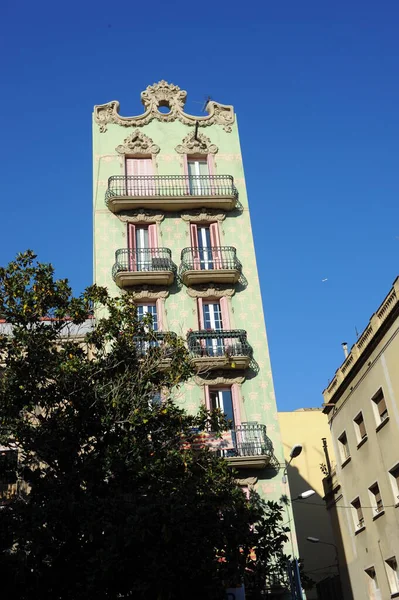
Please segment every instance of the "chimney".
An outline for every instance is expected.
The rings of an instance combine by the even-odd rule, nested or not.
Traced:
[[[347,358],[348,354],[348,351],[347,342],[342,342],[342,346],[345,358]]]

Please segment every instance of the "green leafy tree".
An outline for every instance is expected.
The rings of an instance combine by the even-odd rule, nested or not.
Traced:
[[[139,322],[131,295],[111,298],[106,289],[92,286],[79,297],[74,297],[67,280],[55,280],[52,265],[38,263],[30,250],[0,270],[0,314],[5,322],[0,328],[0,445],[18,450],[17,493],[0,509],[0,572],[3,592],[23,600],[95,600],[125,598],[168,600],[191,597],[223,598],[226,586],[242,581],[252,560],[251,555],[259,537],[254,524],[261,521],[264,508],[256,494],[249,502],[237,485],[226,461],[199,445],[196,431],[210,428],[219,433],[229,426],[222,414],[201,409],[197,415],[188,415],[171,401],[171,394],[192,375],[191,362],[182,338],[165,333],[161,343],[151,327],[151,318]],[[96,326],[87,329],[88,316],[96,312]]]

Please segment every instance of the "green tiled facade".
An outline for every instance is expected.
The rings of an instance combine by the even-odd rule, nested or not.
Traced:
[[[282,481],[282,471],[277,469],[284,463],[262,305],[237,123],[232,107],[211,103],[208,117],[191,117],[185,114],[180,101],[184,92],[161,81],[144,92],[145,112],[137,117],[121,118],[113,103],[95,108],[93,121],[94,257],[94,279],[97,284],[105,286],[115,295],[121,293],[111,275],[117,249],[128,247],[128,216],[140,212],[151,212],[139,209],[115,214],[108,208],[105,201],[109,176],[125,175],[125,155],[115,150],[135,131],[145,135],[160,150],[153,154],[154,174],[159,175],[184,175],[184,155],[175,150],[189,134],[195,135],[196,121],[198,136],[206,136],[214,149],[214,174],[232,175],[239,195],[239,207],[231,211],[217,210],[220,229],[220,245],[235,246],[242,268],[242,277],[237,284],[228,286],[234,290],[229,300],[231,329],[247,330],[248,340],[253,349],[253,362],[247,371],[238,373],[232,368],[222,376],[239,382],[241,422],[255,421],[267,425],[267,434],[273,443],[276,469],[271,467],[256,471],[242,470],[242,482],[256,483],[256,487],[262,496],[278,501],[287,490]],[[188,295],[188,287],[176,281],[170,288],[165,288],[163,327],[185,337],[189,329],[198,330],[197,299]],[[178,270],[182,248],[190,247],[190,223],[181,216],[186,211],[170,212],[155,210],[156,215],[163,214],[158,225],[158,245],[172,250],[172,259]],[[204,387],[194,378],[177,393],[176,401],[189,411],[194,411],[204,400]],[[157,104],[170,106],[170,114],[161,114],[157,109]]]

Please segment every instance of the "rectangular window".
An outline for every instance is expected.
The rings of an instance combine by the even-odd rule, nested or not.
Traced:
[[[195,269],[206,270],[211,270],[223,268],[223,262],[220,248],[219,227],[217,222],[206,225],[192,223],[190,224],[191,244]]]
[[[153,175],[153,164],[151,158],[134,158],[126,157],[126,166],[125,170],[126,174],[126,193],[130,196],[147,196],[155,194],[155,179]]]
[[[189,179],[189,193],[192,195],[206,195],[211,193],[210,187],[208,162],[207,157],[203,158],[188,157],[187,162],[187,168]]]
[[[376,572],[374,566],[369,568],[364,571],[366,576],[369,598],[369,600],[380,600],[381,597],[377,579]]]
[[[146,304],[141,304],[137,305],[137,314],[139,321],[142,321],[147,314],[151,315],[152,319],[152,328],[154,331],[158,331],[158,319],[156,303],[150,303]]]
[[[341,457],[341,461],[344,462],[350,457],[349,445],[348,444],[347,437],[345,432],[343,432],[339,438],[338,437],[340,455]]]
[[[395,503],[399,502],[399,464],[398,464],[389,471],[391,484],[393,493],[395,499]]]
[[[382,389],[380,389],[377,393],[372,399],[373,407],[376,420],[377,424],[378,425],[384,421],[388,416],[388,412],[384,396]]]
[[[364,527],[364,519],[361,505],[360,500],[360,498],[357,498],[351,502],[352,505],[354,509],[353,514],[354,521],[355,527],[356,530],[360,529]]]
[[[369,489],[371,503],[373,507],[374,511],[374,516],[375,516],[380,513],[384,510],[384,508],[381,495],[379,488],[378,483],[374,483]]]
[[[365,424],[362,413],[360,412],[355,418],[354,420],[355,428],[356,435],[358,443],[359,443],[368,436],[366,431]]]
[[[230,388],[218,389],[210,388],[209,391],[210,402],[210,406],[211,410],[220,409],[233,423],[234,428],[234,417],[233,402],[232,393]]]
[[[390,587],[391,594],[399,593],[399,574],[398,565],[395,556],[385,560],[385,566]]]

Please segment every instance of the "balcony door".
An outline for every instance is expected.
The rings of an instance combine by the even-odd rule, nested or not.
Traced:
[[[155,184],[153,168],[153,163],[151,158],[132,158],[126,157],[126,193],[130,196],[150,196],[155,195]]]
[[[220,243],[219,238],[218,223],[213,223],[209,225],[193,224],[190,225],[191,235],[191,241],[193,254],[194,268],[200,270],[210,270],[218,268],[221,268],[222,264],[220,250]]]
[[[227,388],[225,389],[212,389],[212,387],[209,391],[210,403],[211,410],[220,409],[227,417],[227,418],[233,422],[233,427],[235,426],[234,421],[234,417],[233,400],[231,390]]]
[[[209,188],[209,167],[207,158],[194,158],[188,157],[187,162],[187,170],[189,178],[189,191],[190,195],[206,195],[210,193]]]
[[[129,224],[128,236],[129,244],[129,268],[133,271],[153,271],[153,260],[156,254],[155,250],[157,247],[157,235],[156,224],[144,225]]]
[[[212,336],[212,332],[220,332],[230,328],[227,302],[226,298],[221,298],[220,301],[208,301],[204,302],[202,298],[198,299],[199,323],[200,329],[207,332],[206,336],[203,340],[203,350],[206,356],[219,357],[224,356],[226,352],[226,341],[223,336],[218,335]]]

